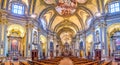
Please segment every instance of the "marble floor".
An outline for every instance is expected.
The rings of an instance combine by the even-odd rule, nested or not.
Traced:
[[[71,59],[66,57],[64,58],[60,61],[59,65],[74,65]],[[10,63],[13,63],[15,65],[19,65],[19,61],[8,61],[4,63],[6,64],[4,65],[10,65]],[[110,60],[113,60],[112,65],[120,65],[117,63],[120,63],[120,62],[117,62],[111,58],[109,58],[104,61],[107,62]],[[26,63],[28,62],[27,61],[21,61],[27,64],[25,65],[30,65]]]
[[[63,60],[61,60],[59,65],[74,65],[71,59],[67,58],[63,58]]]

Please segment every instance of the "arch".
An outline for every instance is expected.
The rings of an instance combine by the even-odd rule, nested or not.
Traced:
[[[88,13],[90,16],[90,17],[88,20],[87,19],[85,24],[87,24],[87,20],[88,22],[90,18],[94,18],[94,16],[91,10],[84,6],[79,5],[76,13],[80,10],[78,9],[81,9]],[[79,15],[77,13],[77,17],[80,18]],[[84,31],[85,27],[84,26],[86,25],[82,25],[84,28],[83,29]],[[91,23],[89,26],[90,28]],[[89,22],[92,23],[92,22],[93,21]],[[83,22],[81,23],[83,24]],[[80,19],[80,20],[81,20],[82,19]]]
[[[107,30],[108,36],[111,37],[115,32],[120,31],[120,23],[115,23],[111,25],[107,28]]]
[[[87,7],[79,5],[78,8],[77,12],[80,8],[81,9],[85,11],[89,14],[90,14],[90,16],[94,17],[93,12],[92,14],[91,9],[90,11]]]
[[[7,36],[15,36],[24,37],[26,32],[25,28],[22,26],[17,24],[13,24],[9,26],[8,27],[7,32],[8,30]],[[15,35],[13,34],[14,32],[15,34]],[[16,35],[16,34],[17,34],[18,35]]]
[[[72,37],[76,36],[75,35],[75,32],[70,28],[64,28],[60,29],[57,33],[57,34],[59,37],[62,32],[70,31],[72,33]]]
[[[45,15],[48,11],[53,10],[54,10],[54,6],[50,5],[50,6],[46,8],[43,10],[42,11],[39,15],[39,19],[38,19],[41,26],[42,26],[41,22],[40,18],[41,19],[43,15]],[[52,20],[54,20],[56,16],[56,11],[55,14],[52,16],[48,25],[48,28],[50,28],[50,25],[53,23],[50,23],[54,21]]]
[[[76,15],[82,27],[82,30],[86,29],[85,28],[85,26],[81,18],[77,13]]]
[[[116,33],[118,31],[120,31],[120,23],[116,23],[109,25],[107,29],[107,45],[108,49],[109,53],[108,51],[110,57],[112,51],[111,40],[111,36],[113,36],[115,32]]]
[[[42,10],[42,12],[39,14],[39,18],[41,18],[44,14],[47,13],[48,11],[53,9],[53,6],[52,5],[46,8],[44,10]],[[40,20],[40,19],[39,20]]]
[[[79,29],[76,24],[73,24],[75,23],[68,21],[70,20],[65,20],[56,25],[53,31],[56,32],[58,31],[60,27],[64,25],[68,26],[72,26],[74,28],[76,32],[80,30]]]
[[[51,19],[50,20],[48,27],[50,29],[52,24],[54,20],[58,14],[55,13]]]

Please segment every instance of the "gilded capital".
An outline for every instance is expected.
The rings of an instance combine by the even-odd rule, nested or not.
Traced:
[[[8,22],[8,20],[6,19],[0,19],[0,24],[7,24]]]
[[[40,28],[38,28],[38,32],[40,32]]]
[[[26,25],[26,28],[33,28],[34,26],[34,25],[30,23]]]

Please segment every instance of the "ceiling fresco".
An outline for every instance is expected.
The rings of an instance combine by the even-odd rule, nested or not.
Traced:
[[[39,4],[41,7],[39,12],[41,12],[40,18],[41,18],[45,17],[44,18],[47,23],[48,27],[51,31],[54,31],[55,27],[62,22],[62,21],[67,20],[75,24],[79,29],[80,30],[84,30],[88,28],[90,23],[91,22],[89,22],[95,13],[98,12],[97,7],[96,0],[56,0],[58,1],[54,0],[42,0],[44,1],[39,1]],[[64,14],[66,13],[61,14],[61,12],[58,12],[59,11],[61,11],[61,9],[59,9],[60,8],[67,10],[75,10],[74,13]],[[73,8],[72,3],[74,3],[77,2],[75,6]],[[58,11],[55,9],[58,8],[58,9]]]
[[[77,8],[78,3],[84,3],[88,0],[45,0],[43,1],[47,4],[54,4],[55,6],[55,10],[61,15],[65,16],[69,16],[75,12]]]
[[[35,13],[38,17],[42,25],[51,31],[54,32],[59,35],[59,38],[63,38],[65,35],[66,34],[70,33],[70,35],[72,34],[70,32],[74,31],[74,34],[77,34],[77,32],[83,31],[87,30],[90,26],[90,24],[93,22],[91,21],[96,15],[96,13],[101,13],[102,9],[102,1],[100,0],[99,1],[100,4],[98,4],[98,0],[36,0],[36,3],[34,9],[34,15]],[[104,0],[104,4],[106,8],[106,3],[107,5],[110,0]],[[24,2],[28,5],[29,5],[29,0],[21,0]],[[67,29],[67,31],[66,31],[63,29]],[[60,34],[60,31],[64,31],[62,32]],[[71,31],[68,30],[73,30]],[[72,36],[76,36],[74,35],[73,35]],[[42,23],[43,22],[45,23]]]

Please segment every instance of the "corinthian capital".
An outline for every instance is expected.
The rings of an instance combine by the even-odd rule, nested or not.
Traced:
[[[27,23],[29,24],[26,24],[26,28],[33,28],[34,26],[35,25],[31,23]]]

